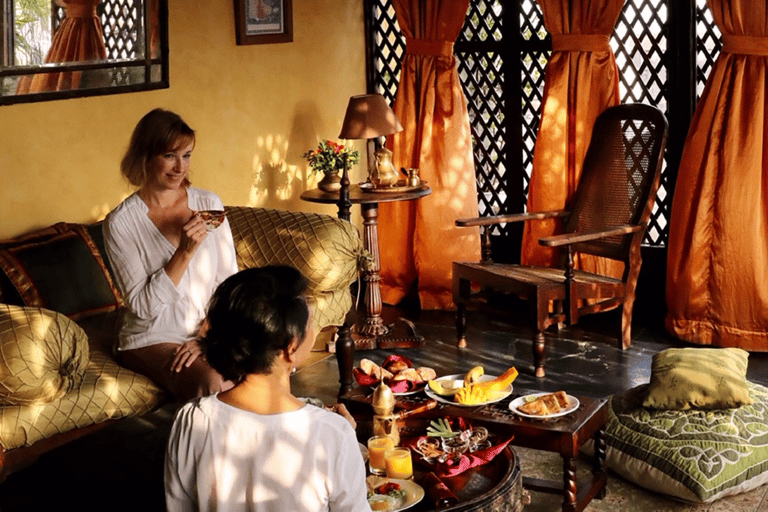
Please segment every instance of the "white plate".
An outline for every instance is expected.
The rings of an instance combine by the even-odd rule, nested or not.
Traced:
[[[375,487],[387,482],[394,482],[400,484],[402,489],[406,492],[405,499],[399,507],[393,509],[392,512],[396,512],[407,509],[420,502],[424,498],[425,492],[421,486],[410,480],[406,480],[382,477],[369,477],[369,482]]]
[[[495,398],[482,403],[467,405],[458,403],[451,397],[443,397],[433,392],[428,385],[425,388],[426,394],[431,398],[443,403],[464,407],[474,407],[498,402],[508,397],[512,393],[513,387],[511,384],[506,388],[499,392]],[[442,384],[447,383],[454,387],[463,385],[464,378],[465,374],[458,374],[445,376],[435,379]],[[492,380],[498,377],[490,375],[483,375],[479,380],[480,382]]]
[[[516,398],[509,405],[510,410],[523,417],[533,419],[544,419],[560,417],[571,413],[578,409],[580,403],[578,399],[571,395],[566,394],[569,402],[569,407],[559,412],[546,415],[531,415],[520,411],[519,407],[525,403],[539,397],[540,397],[551,393],[542,392],[544,393],[536,393]]]

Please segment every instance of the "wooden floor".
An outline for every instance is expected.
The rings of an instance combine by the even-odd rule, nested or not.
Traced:
[[[489,374],[497,374],[514,364],[520,372],[516,386],[549,391],[564,389],[575,395],[603,397],[649,381],[652,355],[669,346],[686,346],[665,334],[659,326],[634,325],[632,347],[625,351],[616,348],[614,333],[617,329],[618,317],[609,313],[582,320],[580,327],[549,334],[547,341],[546,377],[538,380],[532,372],[531,332],[513,304],[511,313],[501,317],[471,312],[468,322],[469,347],[459,350],[455,345],[454,315],[450,312],[385,308],[384,322],[394,324],[396,333],[409,334],[406,323],[396,320],[401,316],[414,320],[418,334],[426,338],[422,349],[357,352],[356,360],[366,357],[378,362],[391,353],[403,354],[419,365],[433,366],[438,374],[460,373],[480,363]],[[40,511],[61,507],[85,511],[97,510],[150,512],[163,510],[162,470],[165,444],[176,406],[170,405],[143,417],[125,420],[45,455],[32,466],[9,477],[0,487],[0,512]],[[691,512],[736,510],[747,512],[768,511],[768,485],[752,493],[719,501],[710,506],[695,506],[679,503],[646,491],[610,473],[607,498],[590,504],[588,511],[654,512],[658,511]],[[338,373],[334,356],[316,351],[307,365],[296,373],[292,380],[294,395],[318,397],[328,404],[334,401],[338,387]],[[561,468],[559,460],[549,454],[519,450],[524,475],[554,477]],[[748,379],[768,386],[768,353],[750,355]],[[524,510],[538,512],[560,510],[557,496],[531,493],[531,504]]]

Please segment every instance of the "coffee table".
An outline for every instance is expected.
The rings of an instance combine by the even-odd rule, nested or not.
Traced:
[[[516,446],[559,453],[563,461],[563,482],[559,483],[540,479],[524,478],[523,483],[525,487],[531,490],[563,495],[562,512],[581,512],[593,498],[602,499],[605,495],[607,480],[605,465],[605,429],[609,416],[607,399],[594,399],[586,397],[577,397],[580,403],[579,408],[571,414],[548,420],[534,420],[518,416],[509,409],[509,400],[481,407],[472,412],[472,416],[506,424],[514,431],[515,438],[512,443]],[[595,453],[591,478],[585,482],[578,482],[576,472],[576,461],[581,447],[590,439],[594,439]],[[516,390],[511,399],[531,393],[523,390]]]
[[[473,407],[465,407],[439,403],[437,407],[417,417],[424,418],[460,416],[471,420],[506,426],[515,434],[512,445],[558,453],[563,459],[563,481],[559,482],[523,477],[523,485],[530,490],[563,495],[562,512],[581,512],[593,498],[601,499],[605,496],[607,477],[605,465],[605,426],[608,420],[608,399],[598,399],[577,396],[581,406],[575,411],[564,416],[547,420],[533,420],[518,416],[509,409],[509,402],[515,398],[536,392],[515,388],[514,393],[506,399],[497,403]],[[590,439],[594,440],[594,460],[591,478],[582,482],[577,479],[576,462],[580,449]],[[370,397],[359,387],[342,397],[352,408],[370,402]],[[406,409],[416,407],[428,399],[424,394],[398,397],[398,406]]]

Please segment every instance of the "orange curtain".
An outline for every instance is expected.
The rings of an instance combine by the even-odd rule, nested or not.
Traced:
[[[56,0],[57,4],[66,9],[66,16],[53,37],[51,47],[45,59],[46,63],[74,62],[100,60],[106,59],[106,50],[101,23],[96,13],[96,7],[101,0]],[[62,90],[76,89],[80,86],[82,71],[46,73],[25,76],[21,79],[17,88],[17,94],[21,94]]]
[[[421,307],[425,309],[445,309],[453,307],[451,284],[451,265],[454,260],[479,260],[480,247],[479,230],[455,227],[456,218],[478,216],[477,193],[468,112],[453,53],[453,43],[460,33],[470,0],[393,0],[398,22],[406,40],[406,50],[403,60],[399,86],[393,109],[405,129],[390,138],[395,168],[419,168],[422,180],[426,180],[433,191],[430,195],[414,201],[381,203],[379,225],[382,300],[394,305],[406,296],[413,285],[417,282]]]
[[[529,190],[527,211],[559,210],[566,207],[578,183],[595,119],[603,110],[620,102],[618,86],[619,77],[614,55],[609,46],[609,40],[625,0],[537,0],[542,9],[545,26],[551,35],[553,48],[546,70],[542,114],[534,150],[533,167]],[[559,264],[556,252],[539,244],[538,239],[561,232],[563,222],[552,220],[526,223],[522,244],[521,262],[528,265],[555,266]],[[624,267],[623,263],[585,255],[577,255],[575,263],[579,268],[607,275],[620,276]]]
[[[723,49],[712,71],[689,130],[677,179],[670,222],[666,292],[668,309],[666,324],[667,330],[682,339],[699,344],[739,347],[755,351],[768,351],[768,96],[768,5],[752,0],[708,0],[715,21],[723,36]]]

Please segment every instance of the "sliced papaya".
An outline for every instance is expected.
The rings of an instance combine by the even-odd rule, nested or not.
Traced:
[[[518,372],[515,367],[511,367],[502,374],[502,375],[492,380],[481,382],[476,382],[473,386],[488,391],[500,391],[506,389],[515,380],[518,375]]]

